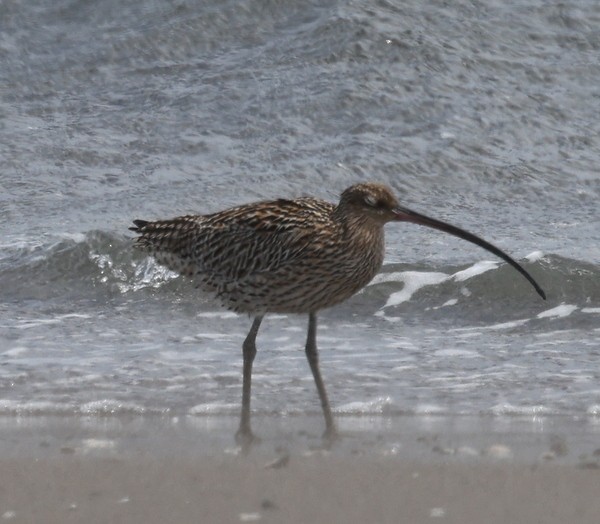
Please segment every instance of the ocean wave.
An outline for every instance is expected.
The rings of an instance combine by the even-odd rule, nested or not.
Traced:
[[[517,321],[521,318],[535,318],[539,321],[565,318],[577,314],[590,318],[596,315],[600,304],[600,265],[554,255],[535,253],[521,262],[547,292],[547,302],[541,301],[527,282],[509,266],[498,261],[481,260],[470,265],[433,267],[425,261],[418,264],[387,264],[360,295],[352,299],[349,307],[370,314],[392,319],[403,314],[409,309],[433,316],[452,316],[453,309],[472,317],[494,315],[500,310],[508,310],[512,315],[495,317],[499,323]],[[131,238],[102,231],[93,231],[83,234],[55,239],[44,244],[19,242],[12,246],[4,245],[0,274],[0,283],[5,301],[60,298],[95,298],[117,296],[131,296],[164,287],[181,295],[198,292],[188,281],[135,250]]]
[[[113,399],[105,399],[88,402],[79,405],[73,402],[59,402],[48,400],[35,401],[33,400],[22,401],[16,400],[2,399],[0,402],[0,416],[43,416],[54,415],[67,416],[71,415],[92,416],[146,415],[151,415],[164,414],[167,410],[158,408],[153,409],[131,402],[124,402]]]
[[[20,243],[13,247],[6,247],[0,270],[0,282],[5,300],[11,301],[32,299],[75,298],[96,297],[100,295],[119,295],[146,288],[156,288],[176,278],[177,274],[170,271],[138,253],[132,247],[132,240],[122,235],[117,235],[100,231],[92,231],[83,235],[61,238],[41,245],[37,243],[27,244]]]
[[[333,408],[337,417],[379,417],[390,418],[403,416],[430,417],[459,416],[482,416],[502,419],[513,418],[539,419],[544,417],[571,416],[576,413],[580,416],[595,419],[600,415],[600,406],[593,404],[580,411],[575,411],[571,408],[561,408],[555,405],[531,404],[521,405],[506,403],[482,407],[475,413],[463,406],[453,410],[444,405],[424,404],[408,407],[398,400],[387,397],[380,397],[370,400],[350,402]],[[50,416],[101,417],[187,415],[191,417],[211,417],[216,416],[239,417],[239,404],[219,402],[194,406],[186,408],[170,409],[158,406],[150,406],[108,399],[104,399],[81,404],[46,401],[28,401],[6,400],[0,401],[0,417],[39,417]],[[319,411],[297,406],[293,407],[288,406],[284,409],[276,412],[268,409],[254,409],[255,416],[303,416],[307,415],[320,416]]]

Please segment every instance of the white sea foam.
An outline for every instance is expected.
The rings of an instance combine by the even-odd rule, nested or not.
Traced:
[[[476,263],[468,268],[457,272],[452,275],[455,281],[464,281],[489,271],[498,267],[498,262],[492,261],[485,261],[485,260]]]
[[[403,281],[405,272],[392,272],[388,273],[380,273],[375,276],[371,281],[370,285],[372,285],[389,282],[394,282]]]
[[[445,411],[442,407],[434,404],[418,404],[414,409],[414,413],[420,415],[432,415],[441,414]]]
[[[131,402],[123,402],[112,399],[101,399],[103,400],[92,401],[81,405],[79,411],[83,414],[93,415],[102,414],[112,414],[129,413],[142,414],[148,411],[144,407]]]
[[[201,312],[197,314],[198,317],[207,318],[213,318],[226,319],[235,318],[241,315],[230,311],[209,311],[207,312]]]
[[[596,416],[600,416],[600,404],[593,404],[587,408],[587,414],[589,415]]]
[[[15,400],[1,399],[0,402],[0,414],[32,415],[41,413],[46,414],[68,414],[76,411],[76,406],[69,404],[60,404],[50,401],[36,401],[20,402]]]
[[[491,408],[491,412],[495,415],[512,415],[533,416],[546,415],[551,414],[551,410],[542,405],[524,406],[519,406],[508,403],[496,404]]]
[[[456,305],[458,303],[458,299],[454,298],[455,299],[450,299],[444,303],[440,306],[438,307],[444,307]],[[435,307],[434,309],[436,309]]]
[[[60,320],[73,318],[86,319],[91,318],[91,315],[87,314],[77,313],[67,313],[69,314],[58,315],[54,318],[56,318]]]
[[[30,348],[23,346],[15,346],[1,353],[0,352],[1,355],[9,357],[15,357],[26,353],[31,350],[30,349]]]
[[[518,320],[510,321],[486,326],[480,329],[493,330],[498,330],[509,329],[517,327],[526,324],[530,319],[520,319]]]
[[[415,292],[422,288],[432,285],[435,285],[448,280],[449,276],[447,274],[439,272],[424,272],[408,271],[400,273],[401,280],[405,283],[403,289],[397,292],[391,294],[383,308],[396,306],[409,300]]]
[[[202,332],[195,335],[195,339],[198,340],[204,339],[215,340],[226,340],[236,336],[228,333],[214,333]]]
[[[382,309],[389,307],[396,306],[402,303],[409,301],[416,292],[425,287],[440,284],[450,279],[452,279],[458,282],[462,282],[494,269],[498,267],[498,263],[494,261],[480,261],[465,269],[450,275],[440,272],[426,272],[410,271],[387,273],[378,275],[373,279],[372,284],[377,284],[387,282],[404,282],[404,287],[399,291],[391,294]],[[440,307],[455,305],[459,301],[456,299],[450,299]],[[471,293],[465,287],[461,292],[467,296]],[[378,316],[383,316],[380,311]]]
[[[204,415],[227,414],[231,414],[236,413],[240,410],[240,405],[236,403],[213,402],[213,403],[198,404],[198,405],[191,407],[188,411],[188,415]]]
[[[77,232],[73,233],[63,232],[58,235],[59,237],[70,240],[74,241],[76,243],[81,243],[85,241],[87,236],[83,233]]]
[[[566,317],[570,315],[579,308],[576,305],[562,304],[558,306],[545,311],[538,314],[537,317],[538,319],[547,318],[561,318]]]
[[[179,274],[159,264],[152,257],[146,257],[143,261],[135,266],[135,271],[133,283],[119,282],[118,284],[119,290],[123,293],[134,291],[149,287],[158,288],[166,282],[179,277]],[[89,258],[93,261],[103,270],[108,263],[108,269],[111,269],[112,261],[108,261],[100,256],[91,253]],[[115,277],[122,279],[119,273]]]
[[[39,318],[34,320],[30,319],[20,320],[17,323],[15,327],[18,329],[27,329],[31,328],[45,325],[56,324],[61,321],[57,318]]]
[[[538,250],[531,253],[525,257],[525,259],[532,263],[537,261],[541,259],[545,256],[543,252]]]
[[[0,260],[6,256],[10,256],[13,250],[26,250],[31,252],[38,248],[42,247],[44,245],[43,241],[38,238],[7,237],[4,241],[0,241]]]
[[[393,403],[390,397],[381,397],[367,401],[355,401],[344,404],[334,409],[335,412],[341,414],[379,414],[383,413],[391,407]]]
[[[456,349],[443,349],[432,352],[435,357],[447,357],[454,358],[452,357],[469,358],[477,358],[481,356],[477,351],[466,350]]]

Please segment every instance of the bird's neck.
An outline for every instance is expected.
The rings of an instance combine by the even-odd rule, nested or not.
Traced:
[[[373,218],[361,213],[356,213],[340,212],[336,209],[333,214],[333,218],[339,224],[342,234],[347,242],[354,248],[363,252],[383,252],[384,246],[384,231],[383,224],[373,220]]]

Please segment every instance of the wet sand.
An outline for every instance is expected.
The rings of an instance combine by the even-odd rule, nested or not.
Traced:
[[[0,522],[55,523],[234,523],[245,522],[286,523],[409,523],[432,522],[455,523],[597,523],[600,513],[600,475],[597,428],[586,424],[578,425],[568,421],[550,421],[548,431],[530,422],[509,424],[499,431],[496,421],[464,420],[451,426],[445,418],[424,423],[423,419],[340,421],[346,438],[328,451],[320,447],[317,431],[321,419],[305,417],[289,420],[273,417],[259,421],[255,429],[264,435],[263,441],[244,455],[236,448],[228,430],[235,427],[234,418],[190,419],[32,418],[8,417],[0,420]]]

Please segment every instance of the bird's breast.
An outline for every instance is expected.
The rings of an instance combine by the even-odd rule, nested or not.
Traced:
[[[383,234],[366,232],[357,239],[349,236],[325,239],[316,238],[312,245],[291,263],[280,266],[276,270],[250,274],[230,285],[224,294],[225,302],[234,309],[246,312],[308,313],[333,306],[346,300],[369,283],[381,267],[384,255],[384,241]]]

